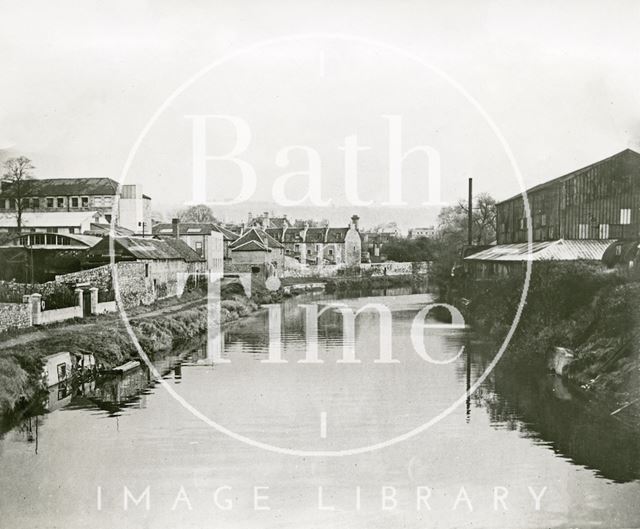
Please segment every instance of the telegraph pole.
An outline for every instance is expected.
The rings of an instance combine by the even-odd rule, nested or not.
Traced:
[[[472,222],[473,200],[473,194],[472,196],[473,188],[473,180],[470,176],[468,179],[468,240],[468,245],[471,246],[473,242],[472,233]]]

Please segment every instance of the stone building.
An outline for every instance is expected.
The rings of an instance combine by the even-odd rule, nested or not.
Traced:
[[[361,264],[362,242],[358,227],[358,217],[353,215],[351,224],[347,227],[336,228],[332,227],[295,227],[271,228],[264,231],[284,246],[284,256],[295,259],[303,264],[318,265],[333,264],[344,264],[348,266],[356,266]]]
[[[188,275],[207,272],[206,259],[199,255],[182,240],[170,238],[115,237],[113,241],[113,259],[118,265],[127,263],[127,266],[119,266],[118,270],[125,270],[127,275],[122,275],[122,279],[138,285],[137,288],[146,294],[141,296],[141,303],[151,302],[156,299],[181,295]],[[111,260],[110,243],[111,238],[107,237],[87,251],[83,263],[83,268],[94,268],[109,264]]]
[[[45,232],[63,234],[83,234],[91,231],[95,225],[108,222],[101,212],[95,211],[59,212],[27,211],[22,213],[22,232]],[[15,213],[0,213],[0,233],[17,233],[17,218]]]
[[[182,222],[178,219],[173,219],[171,224],[166,223],[157,225],[153,227],[153,234],[159,237],[166,238],[173,238],[182,240],[199,255],[205,258],[207,263],[208,271],[222,274],[224,270],[224,262],[225,256],[228,252],[228,244],[238,238],[238,236],[211,223],[200,223]]]
[[[284,246],[277,240],[271,236],[264,230],[257,228],[251,228],[240,236],[237,240],[230,244],[231,260],[235,271],[247,271],[256,272],[263,269],[269,274],[282,275],[284,268]]]

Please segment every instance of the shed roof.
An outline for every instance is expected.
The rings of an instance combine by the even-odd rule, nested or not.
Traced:
[[[166,239],[134,237],[116,237],[114,240],[114,248],[123,250],[128,254],[136,259],[151,260],[182,260],[188,262],[197,262],[205,260],[200,255],[189,247],[185,242],[178,239]],[[106,256],[109,246],[109,238],[104,238],[91,250],[97,252],[103,251]]]
[[[574,177],[580,174],[588,171],[595,167],[613,160],[617,158],[627,158],[637,160],[640,164],[640,153],[637,152],[630,149],[626,149],[609,157],[576,170],[561,176],[527,189],[527,193],[532,193],[554,185]],[[497,203],[499,205],[510,201],[522,197],[522,193],[519,193]]]
[[[588,260],[601,261],[605,251],[613,241],[610,240],[561,240],[536,242],[532,243],[530,253],[528,243],[520,243],[496,245],[466,257],[464,261],[511,262],[538,261],[555,261]]]

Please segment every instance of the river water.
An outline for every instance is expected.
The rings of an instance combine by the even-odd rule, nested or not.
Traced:
[[[326,310],[318,319],[317,330],[306,320],[307,303],[323,308],[332,300],[322,296],[287,301],[282,307],[280,341],[270,333],[269,314],[264,310],[227,328],[223,337],[223,363],[210,364],[207,344],[193,344],[187,355],[168,357],[157,363],[163,383],[154,382],[146,368],[98,383],[50,389],[45,413],[25,418],[5,431],[0,441],[0,527],[107,528],[212,528],[567,527],[640,527],[640,442],[636,431],[553,376],[510,372],[500,363],[468,399],[464,394],[486,370],[495,351],[464,329],[428,328],[413,319],[431,300],[428,294],[404,295],[339,300],[354,311],[371,302],[390,308],[391,348],[396,363],[380,363],[380,319],[372,309],[361,312],[351,333],[336,308]],[[323,363],[299,363],[313,342]],[[410,337],[413,325],[424,344],[427,360],[418,354]],[[340,363],[353,352],[358,363]],[[283,363],[264,363],[278,353]]]

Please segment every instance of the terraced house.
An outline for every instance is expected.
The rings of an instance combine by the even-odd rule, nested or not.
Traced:
[[[361,263],[362,255],[362,240],[358,228],[359,216],[353,215],[351,224],[346,227],[294,227],[270,228],[265,230],[268,234],[284,246],[285,257],[293,258],[303,264],[315,265],[334,264],[344,264],[348,266],[356,266]]]

